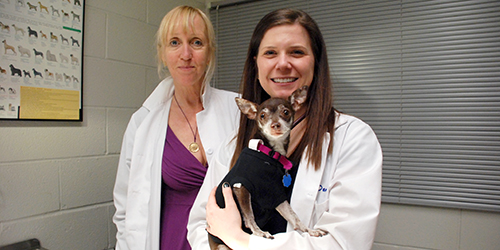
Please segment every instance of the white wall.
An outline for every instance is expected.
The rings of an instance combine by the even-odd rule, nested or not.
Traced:
[[[432,249],[447,250],[500,250],[500,213],[472,211],[464,210],[428,207],[382,204],[381,212],[377,229],[375,243],[372,250],[428,250]]]
[[[38,238],[44,247],[51,250],[64,249],[105,249],[114,247],[116,230],[111,220],[114,209],[112,202],[112,193],[123,132],[131,115],[142,103],[158,82],[155,57],[154,36],[162,17],[172,8],[181,4],[188,4],[204,9],[204,1],[160,0],[86,0],[84,38],[83,118],[83,122],[0,121],[0,246],[32,238]]]

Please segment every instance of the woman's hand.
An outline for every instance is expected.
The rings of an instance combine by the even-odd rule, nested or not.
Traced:
[[[250,235],[243,231],[241,228],[242,223],[240,213],[233,197],[231,189],[228,184],[224,183],[222,191],[225,201],[225,208],[221,209],[216,202],[215,194],[217,187],[214,187],[211,192],[207,204],[206,209],[207,231],[211,234],[218,237],[228,245],[231,249],[248,249],[249,239],[250,241]]]

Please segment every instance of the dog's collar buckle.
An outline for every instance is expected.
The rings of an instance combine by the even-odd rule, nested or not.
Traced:
[[[290,170],[293,166],[293,165],[290,160],[289,161],[286,157],[275,151],[274,151],[268,147],[261,143],[258,143],[257,148],[257,150],[266,154],[277,160],[282,164],[284,169],[286,170]]]

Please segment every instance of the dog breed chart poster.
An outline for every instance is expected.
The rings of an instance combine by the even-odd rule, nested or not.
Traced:
[[[81,120],[82,98],[83,23],[84,5],[84,0],[0,0],[0,40],[2,44],[0,66],[0,119],[55,120]]]

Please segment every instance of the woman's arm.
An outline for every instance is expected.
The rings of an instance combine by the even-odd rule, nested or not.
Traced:
[[[130,171],[131,152],[132,150],[133,139],[131,135],[133,133],[132,130],[136,130],[129,122],[129,125],[124,136],[120,155],[114,189],[113,193],[114,203],[116,211],[113,217],[113,221],[117,227],[117,231],[116,240],[117,238],[116,247],[117,250],[127,250],[128,248],[126,241],[125,225],[126,213],[127,196],[128,188],[129,183],[128,182]]]
[[[243,231],[241,227],[242,222],[240,213],[234,200],[231,189],[228,184],[223,185],[223,194],[225,201],[225,207],[223,210],[216,204],[215,193],[217,187],[213,188],[210,194],[206,208],[207,214],[207,231],[225,242],[230,248],[235,250],[244,249],[248,249],[250,235]]]

